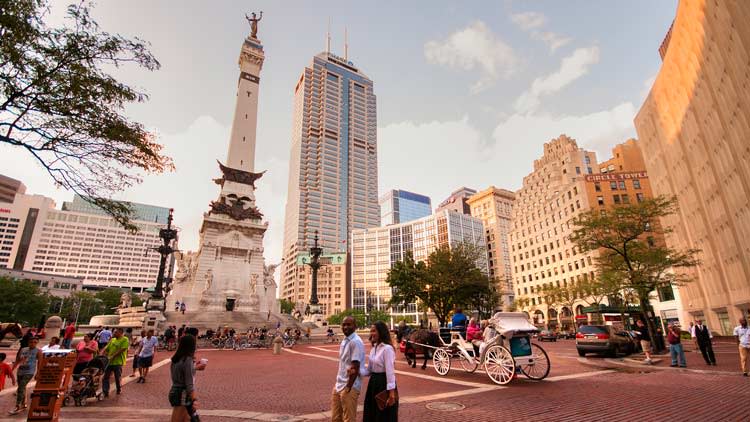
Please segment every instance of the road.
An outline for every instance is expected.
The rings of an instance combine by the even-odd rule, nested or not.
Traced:
[[[549,377],[538,383],[520,377],[506,386],[497,386],[480,370],[473,374],[464,373],[460,367],[452,368],[447,377],[441,377],[430,367],[425,370],[409,368],[399,353],[397,380],[401,397],[400,418],[406,421],[454,421],[458,418],[474,422],[489,421],[639,421],[662,420],[700,421],[750,421],[750,407],[747,402],[750,380],[739,375],[735,345],[717,346],[719,367],[706,367],[698,353],[688,352],[688,370],[671,369],[666,359],[653,367],[626,361],[612,361],[597,357],[578,358],[573,340],[562,340],[555,343],[542,343],[550,356],[552,367]],[[337,345],[300,345],[275,357],[270,350],[225,351],[209,350],[199,352],[199,358],[208,358],[208,369],[197,375],[196,383],[200,398],[202,421],[283,420],[325,420],[329,418],[329,399],[336,370]],[[169,357],[165,351],[156,357],[156,366],[146,384],[137,384],[129,377],[122,394],[82,408],[63,408],[63,420],[98,421],[115,418],[120,421],[168,421]],[[12,390],[0,392],[0,409],[11,409],[13,402]],[[25,420],[7,417],[1,420]]]

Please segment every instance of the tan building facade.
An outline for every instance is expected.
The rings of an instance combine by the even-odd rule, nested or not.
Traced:
[[[522,188],[517,192],[512,212],[512,224],[510,232],[510,250],[512,261],[514,286],[519,310],[529,313],[536,325],[570,329],[573,324],[573,312],[579,313],[586,304],[581,301],[575,303],[570,307],[547,307],[542,296],[543,285],[561,287],[593,278],[595,273],[593,260],[597,252],[579,252],[568,239],[574,228],[571,222],[577,215],[590,209],[591,205],[586,188],[586,176],[599,173],[595,153],[579,148],[575,140],[565,135],[561,136],[544,144],[544,153],[542,157],[534,161],[534,170],[524,178]]]
[[[512,303],[515,297],[513,282],[509,239],[513,206],[516,194],[511,191],[492,186],[470,197],[467,202],[471,210],[471,215],[482,220],[486,238],[487,248],[488,275],[496,280],[496,288],[502,299],[502,307],[507,309]]]
[[[318,272],[317,294],[319,299],[320,313],[326,318],[347,309],[349,294],[349,288],[347,264],[347,255],[344,251],[339,253],[325,253],[319,258],[322,265]],[[297,309],[303,312],[311,297],[312,271],[309,265],[310,261],[310,253],[299,253],[294,268],[294,283],[286,283],[281,286],[279,297],[295,303]]]
[[[634,121],[643,149],[650,180],[655,194],[675,195],[679,202],[680,212],[662,222],[675,230],[666,241],[677,249],[700,248],[701,266],[691,271],[695,281],[679,289],[685,311],[692,318],[701,318],[716,332],[729,335],[739,316],[750,313],[750,159],[750,77],[748,61],[750,51],[750,3],[742,1],[719,1],[692,0],[679,2],[675,20],[662,46],[663,65],[648,96]]]

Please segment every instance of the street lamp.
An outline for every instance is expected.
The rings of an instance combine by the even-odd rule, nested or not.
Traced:
[[[172,228],[173,216],[173,209],[169,208],[169,214],[166,228],[160,229],[159,236],[164,243],[157,248],[153,248],[160,254],[160,262],[156,285],[151,298],[161,300],[164,298],[164,291],[168,286],[170,279],[165,277],[166,263],[167,259],[175,250],[171,245],[172,241],[176,239],[177,235],[177,230]]]
[[[310,314],[316,314],[320,312],[320,308],[317,293],[317,279],[318,271],[321,267],[320,258],[323,249],[318,246],[318,231],[315,231],[314,246],[310,248],[310,262],[305,265],[309,265],[312,271],[311,280],[311,285]]]

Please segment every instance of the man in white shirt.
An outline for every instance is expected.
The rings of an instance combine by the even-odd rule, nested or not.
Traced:
[[[362,378],[360,373],[365,361],[365,349],[362,340],[356,333],[356,322],[353,317],[349,316],[342,321],[342,330],[345,336],[340,346],[339,355],[339,363],[336,381],[332,394],[332,409],[331,422],[356,422],[357,403],[361,388]]]
[[[736,338],[739,346],[740,364],[743,375],[747,377],[750,371],[749,357],[750,353],[750,329],[745,318],[740,318],[739,323],[740,325],[734,328],[734,335]]]
[[[146,383],[146,378],[153,363],[153,360],[156,353],[156,348],[158,344],[158,340],[154,335],[154,329],[149,329],[145,338],[141,339],[141,343],[140,352],[133,358],[138,360],[138,368],[140,375],[138,383]]]

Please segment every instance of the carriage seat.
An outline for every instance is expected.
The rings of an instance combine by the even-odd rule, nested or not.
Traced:
[[[451,331],[450,334],[451,335],[449,344],[454,345],[462,349],[472,352],[474,349],[472,343],[466,340],[465,337],[461,331]]]

